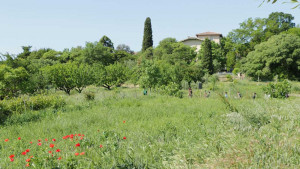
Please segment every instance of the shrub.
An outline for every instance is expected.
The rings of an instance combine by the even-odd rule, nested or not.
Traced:
[[[240,72],[240,69],[238,68],[233,68],[235,69],[231,72],[235,75],[238,75],[236,74]]]
[[[285,80],[284,81],[276,83],[270,83],[265,87],[262,89],[273,98],[285,98],[287,94],[289,94],[291,91],[291,83],[289,81]]]
[[[183,94],[181,90],[180,92],[180,88],[176,83],[172,82],[167,85],[166,86],[164,85],[159,88],[158,87],[158,91],[162,94],[166,95],[173,96],[181,98],[183,97]]]
[[[96,99],[95,98],[95,93],[93,92],[85,92],[84,95],[86,100],[89,101]]]
[[[233,81],[233,77],[232,76],[228,74],[227,76],[226,74],[227,81],[232,82]]]
[[[66,104],[64,99],[62,97],[50,96],[39,95],[35,96],[29,97],[22,96],[24,97],[19,97],[8,100],[4,100],[0,101],[0,113],[1,121],[4,121],[6,117],[7,117],[14,113],[22,113],[28,111],[35,110],[39,110],[52,107],[52,108],[57,109],[62,107]]]

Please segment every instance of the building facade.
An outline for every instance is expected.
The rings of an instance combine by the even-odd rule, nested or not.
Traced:
[[[183,43],[186,45],[193,47],[195,47],[197,52],[201,49],[201,45],[202,43],[206,38],[210,40],[215,42],[216,43],[220,44],[220,41],[223,36],[222,35],[222,34],[214,32],[206,32],[202,33],[196,34],[196,37],[188,37],[188,38],[181,41]]]

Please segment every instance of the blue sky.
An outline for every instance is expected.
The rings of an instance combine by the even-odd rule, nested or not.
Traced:
[[[292,14],[295,18],[294,22],[300,25],[300,9],[296,9],[292,10],[293,4],[283,4],[279,3],[274,5],[269,4],[265,4],[259,7],[262,0],[155,0],[60,0],[1,0],[0,11],[0,53],[8,53],[16,54],[21,52],[21,46],[30,45],[35,49],[44,48],[51,48],[57,50],[79,46],[84,46],[87,41],[93,42],[99,40],[103,35],[107,35],[113,42],[115,46],[122,43],[129,45],[133,50],[138,51],[141,49],[144,23],[146,17],[150,17],[152,21],[153,37],[154,45],[158,45],[159,41],[167,37],[173,37],[178,40],[182,40],[188,36],[196,36],[194,34],[209,31],[218,32],[225,35],[233,29],[238,28],[240,23],[250,17],[266,17],[272,12],[278,11]]]

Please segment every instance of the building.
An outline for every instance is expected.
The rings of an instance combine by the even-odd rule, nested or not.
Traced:
[[[202,33],[196,34],[196,37],[188,37],[188,38],[181,41],[183,43],[186,45],[193,47],[197,47],[196,48],[197,53],[201,48],[201,45],[203,41],[207,38],[219,44],[220,44],[220,41],[223,36],[221,35],[223,34],[212,32],[206,32]]]

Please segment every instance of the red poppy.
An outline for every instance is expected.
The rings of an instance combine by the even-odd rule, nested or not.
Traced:
[[[81,136],[81,134],[78,134],[78,136]]]
[[[52,151],[48,151],[49,154],[52,154]]]
[[[7,142],[10,140],[8,139],[3,140],[6,142]]]
[[[80,155],[84,155],[85,153],[86,152],[81,152]]]
[[[40,138],[38,141],[39,142],[41,142]]]
[[[15,160],[12,158],[10,158],[10,161],[13,162]]]
[[[125,121],[124,119],[123,123],[127,122]]]
[[[75,147],[79,147],[80,145],[78,142],[75,146]]]
[[[61,160],[63,158],[59,157],[58,160]]]
[[[33,142],[30,142],[31,145]]]
[[[79,139],[82,140],[84,138],[82,137]]]
[[[53,142],[57,141],[55,140],[57,139],[52,139]]]
[[[46,143],[48,140],[49,139],[45,139]]]
[[[56,152],[60,152],[62,150],[58,149],[57,148]]]
[[[21,137],[18,137],[18,140],[21,140]]]
[[[26,155],[26,151],[21,153],[22,155]]]
[[[30,152],[30,149],[26,149],[25,152]]]
[[[31,165],[28,163],[27,162],[26,167],[29,167]]]
[[[31,159],[26,159],[26,162],[30,162]]]
[[[104,145],[100,145],[100,148],[104,147],[102,146]]]
[[[123,137],[124,141],[126,138],[127,137]]]
[[[71,140],[74,136],[72,133],[70,136]]]
[[[80,153],[75,153],[75,156],[78,156],[79,154]]]
[[[41,146],[43,144],[39,142],[38,145]]]
[[[50,144],[50,148],[53,148],[54,146],[54,144]]]
[[[30,156],[30,158],[33,158],[33,156]]]
[[[16,156],[14,155],[10,155],[9,158],[14,158]]]

